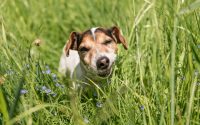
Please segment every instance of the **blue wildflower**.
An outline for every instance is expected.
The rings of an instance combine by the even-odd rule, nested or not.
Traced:
[[[41,72],[44,74],[50,74],[51,72],[51,71],[48,65],[44,66],[46,67],[44,71]]]
[[[20,91],[21,96],[22,95],[23,95],[29,92],[27,91],[29,90],[21,89]]]
[[[62,85],[61,84],[61,88],[64,88],[66,86]]]
[[[57,78],[56,74],[52,74],[52,76],[53,80],[57,80]]]
[[[59,84],[58,82],[54,85],[57,87],[59,87],[64,88],[66,86]]]
[[[97,102],[96,105],[99,109],[100,108],[104,105],[100,102]]]
[[[143,105],[139,107],[141,108],[139,109],[144,110],[144,106]]]
[[[54,97],[56,97],[58,95],[55,93],[50,94]]]
[[[51,93],[51,89],[46,89],[45,92],[47,94]]]
[[[41,89],[42,90],[44,91],[48,88],[46,86],[42,86]]]
[[[50,74],[51,72],[51,70],[49,69],[45,71],[46,74]]]
[[[60,87],[61,85],[58,83],[55,84],[56,87]]]

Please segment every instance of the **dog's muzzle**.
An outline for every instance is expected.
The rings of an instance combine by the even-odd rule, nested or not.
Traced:
[[[108,68],[109,66],[109,62],[110,62],[108,58],[109,57],[102,56],[104,57],[100,57],[97,61],[96,63],[97,69],[98,70],[104,70]]]
[[[110,61],[108,57],[104,56],[101,57],[97,60],[96,65],[98,71],[98,75],[102,77],[108,76],[109,75],[111,71],[111,67],[109,67],[110,63]]]

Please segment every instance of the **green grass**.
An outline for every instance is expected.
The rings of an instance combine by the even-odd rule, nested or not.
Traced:
[[[200,119],[200,37],[200,1],[190,0],[130,0],[113,0],[112,2],[107,0],[87,0],[83,1],[77,0],[42,0],[38,1],[30,0],[0,0],[0,106],[0,124],[21,124],[25,125],[38,124],[38,125],[45,124],[49,125],[56,124],[67,125],[65,124],[80,125],[88,124],[95,125],[133,125],[137,124],[152,125],[164,125],[183,124],[200,125]],[[102,96],[98,97],[94,102],[94,98],[87,98],[82,101],[80,95],[77,96],[72,94],[68,86],[69,80],[63,79],[57,70],[60,56],[64,45],[69,36],[70,32],[75,31],[80,32],[95,26],[110,27],[115,25],[119,26],[125,37],[128,43],[129,47],[127,51],[119,44],[120,49],[118,59],[112,76],[111,83],[107,88],[98,90]],[[35,39],[41,39],[42,43],[39,47],[32,44]],[[20,94],[21,90],[27,90],[26,94]],[[102,102],[98,107],[95,101]],[[51,69],[51,73],[42,73]],[[58,76],[55,78],[51,75]]]

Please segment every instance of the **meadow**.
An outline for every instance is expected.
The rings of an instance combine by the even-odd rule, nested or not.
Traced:
[[[34,0],[0,0],[0,125],[8,125],[12,124],[21,125],[52,125],[56,124],[61,125],[136,125],[200,125],[200,0],[109,0],[42,0],[38,1]],[[58,73],[58,66],[63,47],[69,37],[70,32],[75,31],[80,32],[96,26],[105,27],[119,26],[128,43],[128,50],[124,50],[121,44],[119,47],[118,58],[112,75],[111,84],[104,89],[97,88],[102,95],[97,98],[85,98],[83,102],[81,95],[72,96],[68,87],[69,79],[65,78]],[[36,42],[40,42],[39,46]]]

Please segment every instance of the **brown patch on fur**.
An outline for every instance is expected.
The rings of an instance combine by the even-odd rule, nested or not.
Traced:
[[[128,47],[127,43],[125,39],[121,33],[119,28],[115,26],[112,27],[108,29],[100,28],[97,29],[97,32],[101,32],[107,35],[108,36],[110,36],[114,41],[118,43],[122,43],[122,44],[127,51]]]
[[[82,62],[88,65],[91,65],[92,61],[92,58],[95,57],[97,52],[104,53],[108,53],[112,51],[112,52],[117,53],[118,49],[117,45],[118,43],[122,43],[125,49],[127,49],[127,44],[124,38],[121,34],[118,27],[113,27],[109,29],[101,28],[97,28],[94,33],[95,35],[95,41],[90,30],[88,30],[82,33],[73,32],[70,34],[70,38],[65,48],[66,54],[68,54],[69,50],[69,49],[78,50],[80,58],[80,59],[84,61]],[[83,47],[89,50],[86,52],[82,52],[79,50]]]
[[[69,40],[68,40],[64,49],[65,52],[67,56],[69,55],[69,51],[70,49],[73,50],[77,50],[79,42],[79,38],[80,34],[76,32],[71,32]]]
[[[102,53],[105,52],[103,53],[108,53],[112,50],[113,52],[117,53],[118,48],[117,47],[117,43],[109,36],[103,32],[102,33],[99,29],[95,34],[96,40],[94,40],[92,35],[90,34],[85,34],[84,37],[83,37],[79,47],[78,50],[82,48],[83,47],[87,48],[88,50],[89,48],[88,52],[84,53],[86,52],[82,53],[80,50],[79,53],[80,57],[83,62],[84,62],[88,65],[91,65],[92,61],[92,59],[96,54],[98,49],[98,52]],[[111,42],[107,44],[105,42],[107,41],[111,41]]]
[[[96,53],[97,52],[93,49],[88,53],[89,55],[88,57],[89,63],[90,66],[92,62],[92,58],[95,57]]]

